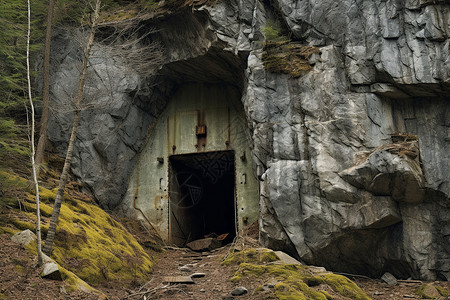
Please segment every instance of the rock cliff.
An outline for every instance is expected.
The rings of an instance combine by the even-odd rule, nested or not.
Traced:
[[[77,140],[72,171],[92,192],[103,207],[117,210],[128,185],[128,177],[151,127],[179,84],[185,82],[225,82],[240,88],[252,144],[252,158],[260,184],[260,240],[264,246],[287,251],[306,263],[320,265],[335,270],[378,276],[387,271],[404,278],[412,277],[433,280],[450,278],[450,76],[450,6],[447,1],[409,0],[342,0],[338,1],[294,0],[259,1],[255,0],[233,0],[182,9],[175,13],[144,21],[147,26],[158,30],[147,37],[164,48],[164,63],[145,74],[137,71],[102,42],[96,42],[90,62],[90,70],[85,97],[90,105],[82,114],[81,129]],[[80,54],[76,31],[62,31],[54,36],[52,88],[53,114],[49,131],[50,139],[59,150],[64,150],[70,124],[70,98],[76,91],[77,66]],[[308,57],[311,70],[298,77],[269,71],[264,62],[264,26],[276,18],[295,44],[318,47],[317,53]]]

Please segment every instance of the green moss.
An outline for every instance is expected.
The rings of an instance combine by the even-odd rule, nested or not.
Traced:
[[[16,265],[14,268],[16,272],[21,274],[24,275],[27,273],[26,269],[22,266],[20,265]]]
[[[2,190],[6,190],[10,188],[26,188],[28,184],[26,180],[16,175],[8,173],[8,172],[1,170],[0,171],[0,179],[2,183]]]
[[[10,228],[5,226],[6,227],[1,226],[3,227],[0,227],[0,234],[6,234],[13,235],[17,233],[18,232],[20,232],[20,230]]]
[[[56,192],[53,191],[42,187],[39,187],[39,197],[41,201],[50,203],[54,202],[54,201],[56,197]]]
[[[323,294],[326,298],[328,300],[329,300],[333,299],[331,295],[326,291],[320,290],[319,292]]]
[[[323,300],[332,299],[331,295],[323,290],[315,290],[323,285],[329,285],[335,293],[351,299],[360,300],[365,300],[370,299],[358,286],[344,276],[332,274],[328,274],[314,275],[314,272],[304,265],[296,265],[273,263],[269,263],[261,257],[268,258],[269,262],[276,261],[274,256],[270,255],[271,250],[265,249],[249,249],[233,254],[224,261],[225,265],[240,264],[231,281],[238,282],[245,278],[274,278],[279,282],[275,287],[275,294],[278,299],[308,299]]]
[[[238,264],[245,263],[267,263],[277,261],[281,259],[271,250],[262,248],[258,249],[251,248],[235,253],[231,255],[225,260],[221,263],[224,265]]]
[[[305,300],[307,299],[304,294],[290,286],[290,285],[283,283],[279,283],[275,285],[275,293],[278,299],[283,300]]]
[[[36,207],[35,200],[28,199],[28,201],[24,202],[24,206],[26,209],[28,213],[23,213],[34,220],[35,218],[36,211]],[[51,217],[53,209],[52,207],[42,202],[40,202],[40,208],[41,216],[47,217]],[[35,196],[30,196],[30,198]]]
[[[78,276],[90,284],[98,284],[108,281],[114,281],[129,284],[146,280],[153,267],[153,262],[150,257],[130,234],[117,222],[112,219],[101,209],[94,205],[79,201],[76,208],[65,202],[61,208],[60,219],[55,241],[55,246],[52,257],[63,266],[70,269]],[[80,209],[87,213],[79,213]]]
[[[350,281],[347,277],[339,275],[333,274],[324,274],[323,277],[325,282],[332,287],[334,291],[338,292],[342,295],[349,298],[357,300],[371,300],[354,282]]]
[[[101,292],[94,288],[93,288],[88,284],[73,273],[64,268],[60,266],[59,265],[61,276],[64,281],[66,289],[67,292],[71,292],[77,290],[81,290],[85,292],[98,294],[102,294]]]
[[[421,297],[423,299],[434,299],[439,297],[439,295],[445,297],[449,296],[448,295],[448,291],[445,289],[441,287],[431,284],[422,284],[416,291],[415,293]]]
[[[17,219],[11,218],[10,221],[10,223],[16,227],[16,228],[20,230],[24,230],[28,229],[34,232],[35,232],[36,226],[36,225],[30,222],[22,221],[21,221]]]
[[[444,288],[440,286],[437,286],[436,284],[435,288],[437,289],[441,296],[446,297],[450,296],[449,295],[448,291]]]
[[[278,42],[283,41],[288,41],[289,39],[287,36],[283,35],[281,26],[280,26],[279,22],[268,20],[266,26],[262,27],[261,30],[264,36],[266,41],[274,41]]]

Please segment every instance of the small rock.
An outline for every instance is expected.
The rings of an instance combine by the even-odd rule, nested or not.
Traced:
[[[397,280],[393,275],[388,272],[386,272],[386,274],[385,272],[381,278],[381,280],[390,285],[395,285],[397,284]]]
[[[206,275],[205,273],[195,272],[197,273],[193,273],[193,274],[189,276],[192,278],[201,278],[206,276]]]
[[[271,289],[275,288],[276,284],[277,284],[280,282],[274,279],[272,279],[266,283],[265,284],[264,286],[266,286],[270,289]]]
[[[36,235],[30,230],[29,229],[22,231],[12,236],[11,239],[13,242],[23,245],[21,246],[25,246],[36,240],[37,239]]]
[[[275,251],[275,253],[279,258],[281,260],[277,261],[283,264],[292,264],[301,265],[301,263],[297,260],[289,255],[281,251]]]
[[[241,286],[236,288],[232,291],[231,295],[232,294],[234,296],[240,296],[246,294],[248,291],[245,287]]]
[[[182,266],[178,268],[180,271],[187,272],[192,272],[192,270],[194,266],[190,264],[188,264],[183,266]]]
[[[194,282],[190,276],[164,276],[163,278],[163,282],[173,284],[183,284],[181,283],[190,284],[194,284]]]
[[[423,299],[435,299],[441,296],[439,292],[436,288],[436,287],[430,284],[422,284],[424,285],[420,286],[417,292],[417,294],[421,295]]]
[[[57,264],[53,262],[48,262],[43,265],[43,269],[41,273],[41,277],[49,279],[58,280],[62,280],[60,272]]]
[[[197,240],[191,242],[186,245],[189,248],[194,251],[210,251],[214,249],[219,248],[221,245],[221,241],[219,241],[215,238],[206,238]]]
[[[204,292],[202,293],[206,292],[205,289],[200,289],[200,292]]]
[[[376,296],[381,295],[385,294],[382,292],[376,291],[375,290],[374,295],[378,295]]]

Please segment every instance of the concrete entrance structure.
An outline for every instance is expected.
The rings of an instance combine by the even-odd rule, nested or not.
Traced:
[[[235,86],[220,84],[193,83],[181,85],[156,123],[150,129],[147,143],[140,155],[134,171],[130,178],[127,192],[123,204],[128,213],[135,211],[136,218],[149,220],[163,238],[169,243],[181,246],[192,240],[213,232],[217,234],[228,233],[232,236],[245,225],[257,221],[259,209],[259,200],[258,182],[253,171],[248,139],[247,124],[240,98],[241,94]]]

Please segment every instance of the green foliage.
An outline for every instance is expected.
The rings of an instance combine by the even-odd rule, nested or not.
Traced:
[[[267,41],[279,42],[284,41],[288,41],[289,39],[288,37],[282,34],[282,29],[279,23],[271,20],[268,20],[265,26],[261,28],[262,33],[263,33],[266,40]]]
[[[12,120],[0,119],[0,135],[2,138],[3,139],[12,139],[17,138],[17,136],[21,133],[19,129],[15,126],[15,122]]]
[[[26,169],[28,166],[29,156],[30,152],[29,145],[24,132],[17,126],[13,120],[0,117],[0,167],[6,168],[11,167],[16,165],[19,160],[21,163]]]
[[[23,100],[25,95],[26,79],[26,61],[27,15],[27,5],[26,1],[12,0],[0,0],[0,115],[8,114],[13,115],[17,108],[23,109]],[[44,34],[43,28],[46,5],[42,0],[31,0],[31,32],[30,49],[31,57],[35,58],[42,46],[41,42]],[[31,64],[35,63],[32,59]]]

